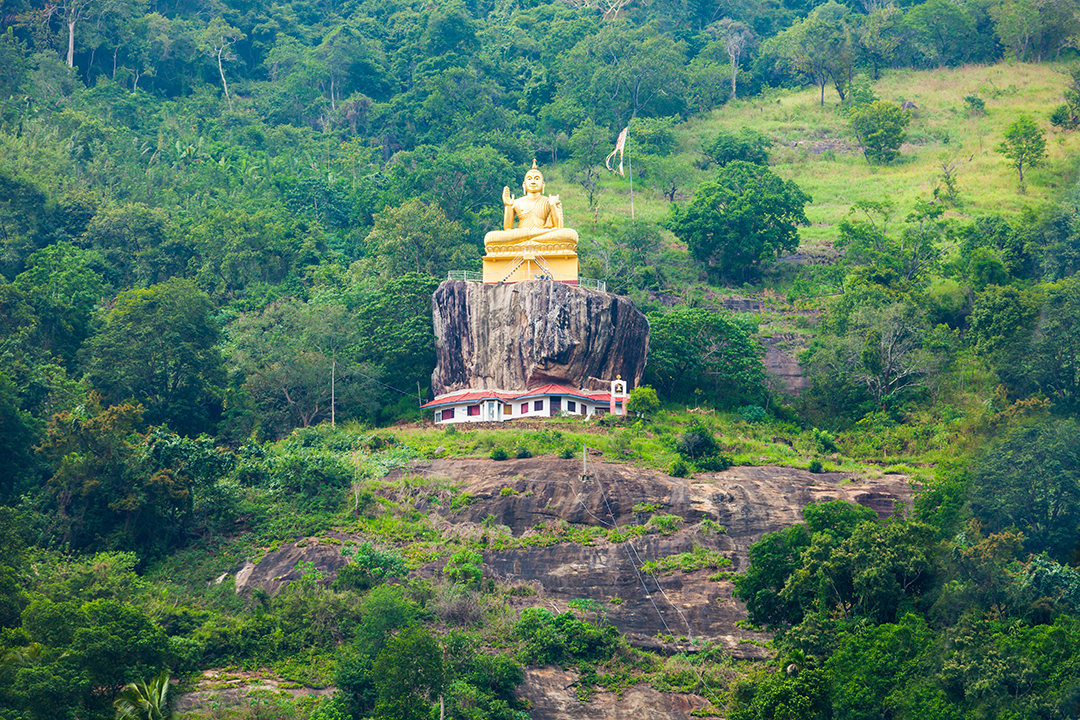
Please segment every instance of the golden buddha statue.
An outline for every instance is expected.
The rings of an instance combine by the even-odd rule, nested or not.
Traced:
[[[502,196],[504,212],[503,230],[491,231],[485,235],[484,282],[512,282],[540,278],[576,283],[578,276],[576,247],[579,238],[575,230],[564,227],[561,201],[558,195],[544,196],[545,180],[534,159],[532,168],[527,172],[522,183],[523,196],[515,198],[505,186]]]

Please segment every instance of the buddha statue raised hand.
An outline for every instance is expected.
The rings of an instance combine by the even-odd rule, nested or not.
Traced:
[[[562,206],[558,195],[547,196],[543,195],[545,187],[544,179],[534,160],[532,168],[526,173],[522,186],[524,195],[515,199],[508,187],[504,187],[502,198],[504,209],[503,231],[490,231],[485,237],[485,247],[489,255],[515,254],[527,247],[542,255],[546,249],[553,252],[575,254],[578,236],[575,230],[563,226]]]

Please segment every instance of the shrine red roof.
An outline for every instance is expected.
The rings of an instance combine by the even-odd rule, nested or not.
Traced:
[[[445,394],[423,405],[422,409],[462,403],[475,403],[487,400],[498,400],[504,402],[510,402],[521,399],[543,396],[563,396],[574,397],[600,403],[609,403],[611,399],[610,393],[604,392],[592,392],[581,390],[576,390],[557,384],[548,384],[525,391],[509,392],[494,390],[468,390]]]

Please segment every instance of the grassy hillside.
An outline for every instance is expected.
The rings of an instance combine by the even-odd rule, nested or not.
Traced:
[[[889,70],[872,87],[878,98],[895,102],[911,101],[917,105],[899,161],[887,166],[871,166],[864,158],[840,108],[835,90],[828,88],[824,107],[815,88],[777,91],[724,105],[705,118],[695,118],[678,126],[679,158],[687,179],[677,199],[689,199],[695,185],[714,174],[697,168],[702,144],[713,139],[720,128],[750,127],[774,139],[771,163],[778,176],[796,181],[814,200],[805,210],[812,225],[801,230],[803,252],[826,254],[836,236],[836,225],[857,201],[891,199],[902,218],[918,198],[929,199],[940,184],[943,163],[953,165],[963,205],[948,212],[952,217],[972,217],[991,212],[1013,212],[1051,202],[1080,176],[1080,134],[1052,130],[1046,118],[1053,107],[1060,103],[1067,78],[1061,66],[1007,63],[923,71]],[[1034,116],[1047,131],[1048,165],[1030,172],[1026,194],[1018,193],[1016,172],[996,149],[1005,127],[1023,112]],[[567,165],[548,171],[555,191],[562,193],[571,223],[587,232],[591,215]],[[599,221],[630,218],[629,179],[604,175]],[[634,211],[638,220],[659,221],[667,216],[668,202],[640,176],[635,181]],[[964,98],[972,95],[985,101],[984,115],[970,113]],[[649,173],[639,160],[634,174]]]

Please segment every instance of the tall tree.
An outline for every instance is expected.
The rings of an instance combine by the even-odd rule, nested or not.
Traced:
[[[764,382],[763,349],[754,336],[757,327],[745,317],[684,306],[680,306],[666,314],[650,313],[650,359],[647,369],[647,381],[658,388],[666,398],[691,398],[696,390],[706,391],[713,401],[727,404],[760,399]]]
[[[202,53],[209,56],[215,60],[221,81],[225,98],[232,110],[232,102],[224,69],[225,63],[237,59],[232,47],[239,41],[247,37],[245,33],[225,22],[223,18],[219,16],[213,18],[198,35],[196,40],[198,48]]]
[[[140,402],[146,409],[146,419],[153,424],[165,423],[181,434],[196,434],[213,430],[221,410],[224,363],[217,345],[219,334],[209,298],[187,280],[175,278],[161,284],[120,293],[105,316],[102,328],[87,341],[82,356],[87,378],[111,403]]]
[[[1046,161],[1045,143],[1045,133],[1029,115],[1020,115],[1005,130],[1003,140],[995,149],[1007,158],[1018,173],[1020,193],[1025,193],[1024,169],[1037,168]]]
[[[704,183],[697,188],[691,201],[686,207],[673,206],[667,225],[689,247],[692,257],[716,277],[744,280],[781,253],[795,251],[799,243],[797,227],[808,223],[803,208],[812,200],[792,181],[781,180],[765,166],[734,160],[720,170],[716,180]]]
[[[806,74],[821,90],[820,104],[824,105],[824,88],[831,78],[842,102],[845,98],[847,86],[851,79],[854,66],[854,38],[850,20],[850,10],[844,5],[830,1],[813,9],[804,20],[770,39],[766,45],[766,51],[788,59],[797,70]]]

